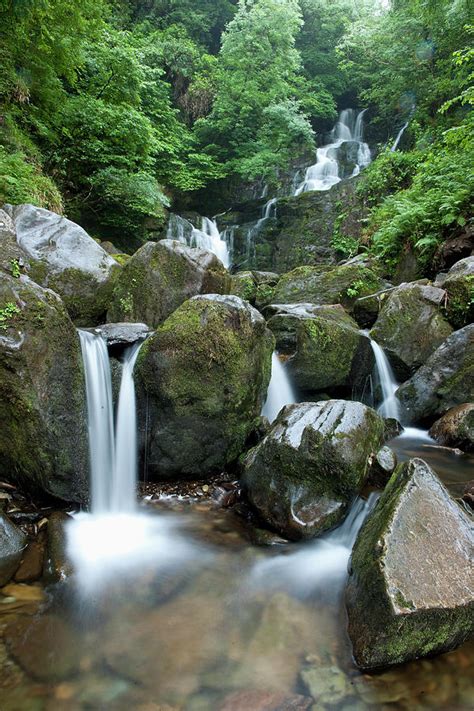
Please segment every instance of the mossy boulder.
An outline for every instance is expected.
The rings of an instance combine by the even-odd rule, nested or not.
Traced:
[[[307,302],[315,304],[336,304],[340,303],[347,307],[351,307],[356,298],[374,293],[384,288],[385,283],[378,274],[376,268],[363,261],[355,260],[332,268],[321,266],[303,266],[283,275],[276,286],[273,296],[273,303],[290,303]]]
[[[375,411],[360,403],[340,400],[330,400],[325,402],[291,405],[284,408],[263,440],[249,452],[245,459],[242,482],[250,502],[268,525],[290,539],[312,538],[335,526],[345,517],[350,504],[361,489],[367,477],[371,458],[379,449],[384,437],[384,421]]]
[[[0,476],[39,489],[69,501],[82,501],[86,499],[88,487],[88,453],[85,390],[80,346],[76,331],[58,295],[33,283],[27,276],[15,278],[0,272],[0,424]]]
[[[253,273],[249,271],[238,272],[230,276],[231,282],[230,293],[254,304],[257,292],[257,284],[255,279]]]
[[[341,305],[316,306],[311,304],[281,305],[269,306],[265,313],[277,312],[268,319],[268,325],[276,337],[277,350],[291,356],[287,363],[287,368],[293,383],[304,393],[312,393],[323,392],[341,394],[362,390],[365,382],[372,372],[374,361],[370,340],[360,332],[357,324],[345,311]]]
[[[27,536],[0,510],[0,587],[4,586],[12,577],[18,569],[22,556],[23,552],[27,545]]]
[[[120,269],[118,263],[93,239],[80,226],[53,212],[27,204],[16,206],[9,205],[4,208],[13,221],[17,243],[26,254],[30,265],[28,274],[36,283],[53,290],[61,296],[72,319],[79,326],[93,326],[104,320],[111,298],[115,279]]]
[[[166,239],[158,242],[149,242],[142,246],[128,261],[123,268],[114,290],[113,299],[107,317],[108,322],[143,322],[152,327],[159,325],[181,304],[195,295],[211,293],[223,294],[230,292],[231,284],[229,274],[215,254],[205,250],[190,248],[180,242]]]
[[[417,422],[432,419],[436,416],[441,416],[451,408],[469,401],[474,401],[474,325],[469,325],[450,335],[415,374],[397,390],[396,395],[402,405],[404,413],[404,419],[408,422]]]
[[[446,291],[447,295],[446,308],[446,314],[448,319],[455,328],[460,328],[474,321],[474,256],[470,256],[458,262],[450,269],[446,278],[443,283],[443,287]]]
[[[441,418],[434,423],[429,432],[431,437],[444,446],[458,448],[465,451],[474,452],[474,403],[466,403],[452,408]]]
[[[359,533],[352,555],[351,570],[346,597],[350,634],[355,659],[360,668],[367,670],[376,669],[451,650],[467,639],[474,631],[473,553],[474,539],[471,521],[452,499],[435,474],[423,460],[415,459],[405,463],[395,472],[380,499]]]
[[[18,275],[29,269],[29,261],[27,255],[21,248],[17,242],[15,228],[12,219],[4,210],[0,209],[0,269],[11,275]]]
[[[178,308],[142,346],[135,369],[141,422],[146,424],[146,431],[142,431],[142,443],[146,450],[146,459],[150,476],[164,478],[202,476],[218,472],[241,454],[247,438],[257,425],[269,382],[274,340],[262,317],[250,304],[235,296],[208,295],[195,297]]]
[[[390,293],[385,301],[378,318],[370,334],[383,348],[400,378],[404,379],[421,366],[452,332],[452,328],[442,313],[442,307],[446,294],[444,290],[431,286],[416,284],[404,284]]]

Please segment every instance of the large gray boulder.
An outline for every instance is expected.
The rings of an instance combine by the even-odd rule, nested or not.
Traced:
[[[429,432],[431,437],[444,446],[458,448],[465,451],[474,451],[474,403],[466,403],[452,408],[441,418],[434,423]]]
[[[53,292],[38,285],[26,276],[15,278],[0,271],[0,435],[0,475],[16,482],[20,481],[32,488],[39,488],[55,496],[72,501],[85,501],[88,489],[88,455],[85,390],[80,346],[76,331],[59,297]]]
[[[331,400],[326,402],[293,404],[284,408],[266,436],[246,457],[242,481],[250,502],[268,524],[288,538],[297,539],[313,537],[335,526],[345,517],[350,504],[365,482],[372,457],[379,449],[384,437],[384,421],[374,410],[360,403],[340,400]]]
[[[446,278],[443,283],[443,288],[447,291],[446,312],[448,320],[457,328],[459,328],[474,321],[474,255],[461,260],[451,267]]]
[[[142,414],[139,421],[146,424],[142,439],[150,476],[167,479],[177,476],[201,476],[217,472],[240,455],[248,435],[256,428],[269,381],[274,340],[262,317],[250,304],[235,296],[208,295],[194,297],[180,306],[142,346],[135,369],[139,404]]]
[[[350,635],[356,662],[363,669],[377,669],[453,649],[467,639],[474,631],[474,540],[472,522],[451,498],[435,474],[423,460],[415,459],[402,465],[393,476],[375,508],[361,529],[352,554],[351,572],[346,596]]]
[[[11,578],[17,570],[20,563],[23,551],[26,547],[27,543],[27,539],[24,533],[18,528],[12,522],[4,513],[0,511],[0,587],[4,586]]]
[[[405,383],[398,389],[396,395],[402,404],[405,421],[416,422],[442,415],[454,406],[470,401],[474,401],[474,325],[470,325],[451,334],[418,371]]]
[[[153,327],[157,326],[185,301],[196,295],[212,293],[220,294],[229,293],[231,287],[230,276],[216,255],[206,250],[188,247],[180,242],[166,239],[155,243],[149,242],[142,246],[124,266],[116,285],[112,303],[106,320],[113,322],[125,321],[144,322]]]
[[[293,383],[304,393],[327,392],[333,394],[349,394],[355,390],[361,390],[374,365],[374,358],[370,341],[359,329],[357,324],[345,311],[341,305],[316,306],[309,304],[268,306],[267,313],[277,312],[268,320],[268,325],[276,337],[276,344],[279,351],[291,355],[286,367]]]
[[[40,285],[52,289],[61,296],[73,321],[79,326],[91,326],[103,321],[111,298],[114,280],[121,266],[93,239],[77,224],[51,211],[28,204],[14,206],[6,205],[5,210],[12,219],[18,244],[28,258],[30,266],[29,276]]]
[[[388,294],[375,324],[371,332],[371,337],[383,347],[393,366],[402,378],[409,376],[413,371],[420,367],[451,333],[453,329],[443,315],[442,310],[446,297],[446,292],[442,289],[427,285],[411,283],[402,285]]]

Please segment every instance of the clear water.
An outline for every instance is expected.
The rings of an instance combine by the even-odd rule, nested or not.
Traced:
[[[262,411],[262,415],[266,417],[271,422],[273,422],[282,408],[286,405],[293,404],[297,402],[295,394],[288,375],[283,364],[276,353],[272,354],[272,367],[271,378],[267,394],[267,398]]]

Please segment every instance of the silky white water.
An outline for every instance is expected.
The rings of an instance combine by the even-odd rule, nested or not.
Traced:
[[[169,219],[166,238],[176,240],[192,248],[204,249],[213,253],[220,259],[226,268],[230,267],[231,253],[226,236],[220,234],[216,221],[205,217],[202,218],[200,228],[195,227],[187,220],[178,215],[171,214]]]
[[[388,418],[393,418],[400,421],[400,404],[395,394],[399,386],[387,357],[382,347],[374,340],[370,339],[371,346],[375,357],[376,367],[378,378],[382,392],[383,398],[378,410],[381,415]]]
[[[297,401],[287,373],[276,353],[272,354],[272,368],[271,377],[266,400],[261,414],[269,419],[270,423],[274,421],[282,408],[286,405],[293,404]]]
[[[256,223],[248,228],[246,239],[246,260],[247,266],[255,257],[255,241],[261,229],[267,222],[270,218],[274,218],[276,215],[276,205],[278,199],[275,197],[268,200],[262,208],[261,216]]]
[[[397,135],[397,136],[391,148],[391,152],[395,152],[398,148],[399,144],[404,133],[409,124],[408,120],[401,128]]]
[[[341,181],[339,155],[342,146],[350,142],[357,144],[357,156],[351,178],[357,175],[371,162],[371,154],[369,146],[363,141],[363,118],[366,110],[357,113],[352,109],[347,109],[342,111],[336,124],[331,133],[331,142],[317,149],[316,162],[307,168],[303,181],[296,187],[295,196],[307,191],[326,191]]]

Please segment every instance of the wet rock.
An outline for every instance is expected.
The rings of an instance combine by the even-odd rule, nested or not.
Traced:
[[[32,677],[40,681],[57,681],[70,677],[78,670],[80,662],[77,635],[60,617],[52,614],[45,614],[33,619],[29,617],[20,617],[9,624],[5,629],[4,636],[9,652],[15,661]]]
[[[262,442],[249,452],[245,461],[242,481],[250,501],[267,523],[286,537],[292,539],[310,538],[332,528],[344,518],[350,504],[365,482],[371,455],[379,449],[383,440],[384,420],[374,411],[361,403],[338,400],[330,400],[325,402],[300,404],[285,407]]]
[[[462,499],[465,502],[474,510],[474,479],[466,484],[463,494]]]
[[[447,318],[455,328],[460,328],[474,321],[474,256],[470,256],[458,262],[451,267],[445,280],[443,286],[447,293],[446,308]]]
[[[11,522],[7,515],[0,511],[0,587],[4,586],[11,578],[17,570],[20,563],[23,552],[27,544],[27,539],[24,533]]]
[[[22,273],[29,268],[29,262],[28,257],[19,245],[16,239],[16,234],[14,224],[10,216],[2,209],[0,209],[0,268],[8,274],[13,276],[13,274],[18,272]]]
[[[362,527],[352,554],[352,568],[346,595],[350,635],[356,662],[362,669],[376,669],[453,649],[467,639],[474,630],[474,568],[473,557],[474,537],[470,520],[451,498],[433,471],[421,459],[414,459],[402,465],[391,479],[376,507]]]
[[[386,299],[370,335],[382,346],[399,376],[404,378],[423,364],[428,358],[452,332],[452,328],[442,314],[442,305],[446,295],[444,291],[435,287],[417,284],[404,284],[390,293]]]
[[[95,333],[100,333],[106,342],[109,348],[113,348],[117,347],[124,348],[146,338],[153,331],[146,324],[140,323],[110,323],[101,325],[91,330]]]
[[[312,666],[308,665],[301,671],[301,679],[308,692],[317,703],[316,709],[319,704],[337,704],[342,701],[347,697],[351,695],[352,691],[348,676],[342,670],[335,666]]]
[[[155,328],[161,323],[185,301],[196,295],[214,293],[219,294],[228,293],[230,289],[230,279],[228,273],[216,255],[205,250],[191,248],[179,242],[171,240],[162,240],[158,243],[148,242],[135,253],[124,267],[115,287],[112,303],[107,316],[108,322],[144,322]]]
[[[313,699],[297,694],[276,693],[271,691],[255,690],[248,690],[234,692],[226,697],[218,708],[219,711],[307,711],[313,704]]]
[[[32,489],[41,489],[57,497],[72,501],[86,500],[88,487],[88,452],[85,392],[81,351],[76,331],[62,303],[56,294],[35,284],[26,276],[15,278],[0,271],[0,308],[8,310],[5,321],[0,322],[0,397],[2,404],[0,411],[0,476],[23,484]]]
[[[440,444],[448,447],[457,448],[469,452],[474,451],[474,403],[466,403],[451,409],[440,419],[432,426],[429,432],[430,436]]]
[[[405,383],[398,389],[396,395],[403,407],[407,421],[416,422],[445,413],[452,407],[474,400],[474,325],[470,325],[451,334],[418,371]]]
[[[396,455],[390,447],[384,446],[378,451],[373,460],[370,471],[369,483],[377,487],[384,488],[387,482],[395,470],[397,465],[397,459]]]
[[[274,291],[273,303],[288,303],[307,302],[315,304],[336,304],[340,303],[346,306],[351,306],[356,298],[377,292],[384,288],[385,283],[378,275],[375,270],[363,263],[353,262],[331,268],[319,266],[311,267],[299,267],[281,277]]]
[[[142,433],[142,444],[147,443],[147,459],[150,475],[164,478],[200,476],[216,473],[239,456],[250,433],[257,427],[270,376],[274,340],[261,315],[246,302],[235,296],[206,295],[193,298],[178,308],[142,347],[136,365],[136,377],[139,405],[143,410],[142,423],[147,423],[148,431]]]
[[[14,206],[9,205],[4,207],[14,224],[18,244],[27,255],[30,263],[29,277],[42,286],[50,288],[61,296],[71,317],[77,325],[89,326],[104,320],[112,293],[114,280],[120,270],[118,263],[78,225],[55,213],[29,204]]]
[[[257,285],[253,273],[249,270],[244,272],[238,272],[235,274],[231,275],[231,284],[230,293],[254,304],[257,292]]]
[[[379,315],[380,311],[390,292],[385,290],[378,293],[356,299],[353,306],[353,316],[354,318],[361,328],[369,328],[373,326]]]
[[[71,518],[69,515],[61,511],[56,511],[51,514],[48,520],[48,539],[47,543],[48,563],[48,577],[55,582],[59,582],[68,578],[73,573],[73,568],[67,553],[67,540],[66,527]]]
[[[37,581],[42,577],[43,571],[46,544],[43,535],[36,540],[30,542],[23,553],[21,563],[14,577],[15,581],[19,583],[25,583]]]

